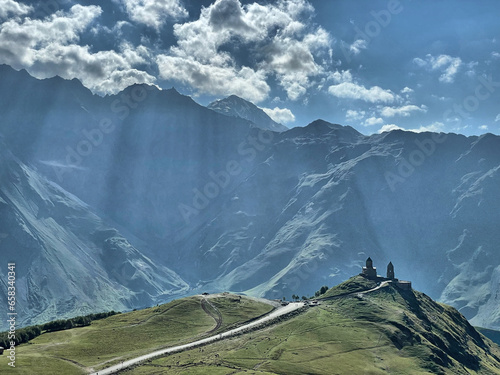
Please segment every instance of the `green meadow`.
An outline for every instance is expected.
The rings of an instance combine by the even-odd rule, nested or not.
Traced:
[[[16,348],[16,368],[12,369],[6,365],[2,367],[2,374],[24,374],[28,375],[62,374],[66,375],[87,373],[92,370],[98,370],[153,351],[159,349],[186,343],[211,335],[210,331],[215,327],[215,320],[201,308],[201,297],[196,296],[173,301],[163,305],[113,316],[93,322],[90,326],[42,334],[27,344],[23,344]],[[225,294],[208,297],[222,314],[222,324],[218,331],[223,331],[242,322],[255,318],[272,310],[273,306],[243,297]]]

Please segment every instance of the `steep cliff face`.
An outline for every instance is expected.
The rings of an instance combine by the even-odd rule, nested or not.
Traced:
[[[234,95],[229,96],[229,97],[210,103],[207,108],[219,113],[229,116],[242,118],[250,121],[255,124],[255,126],[261,129],[279,132],[283,132],[289,129],[287,127],[273,120],[261,109],[252,103]]]
[[[16,274],[18,324],[22,325],[99,311],[122,310],[145,306],[186,291],[187,285],[177,274],[166,267],[157,264],[134,247],[114,228],[106,221],[97,216],[87,205],[18,160],[3,145],[0,155],[0,253],[5,264],[0,271],[2,283],[6,282],[7,262],[15,262]],[[0,300],[6,302],[6,287],[0,291]]]

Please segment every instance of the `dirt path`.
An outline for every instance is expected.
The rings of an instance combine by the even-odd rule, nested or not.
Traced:
[[[207,333],[212,333],[218,330],[222,325],[223,320],[222,315],[218,309],[208,300],[208,299],[204,298],[201,301],[201,306],[205,313],[212,317],[216,322],[216,326],[211,330]]]

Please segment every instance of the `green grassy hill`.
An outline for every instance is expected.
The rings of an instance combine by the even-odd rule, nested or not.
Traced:
[[[331,288],[325,293],[318,298],[323,298],[344,295],[350,293],[365,291],[374,288],[378,285],[376,281],[368,279],[364,277],[358,276],[354,276],[348,280],[338,285]]]
[[[153,360],[121,372],[128,375],[188,374],[213,375],[246,374],[314,374],[318,375],[353,374],[381,375],[386,374],[441,374],[445,375],[500,374],[500,348],[475,330],[459,312],[451,307],[436,302],[418,291],[404,291],[391,285],[363,295],[356,293],[375,287],[376,283],[357,276],[325,292],[322,297],[334,297],[329,300],[323,300],[319,306],[305,308],[265,328],[200,347]],[[222,294],[205,297],[196,296],[175,301],[164,305],[114,316],[93,322],[91,326],[44,334],[17,349],[17,369],[3,368],[1,374],[84,374],[92,369],[98,370],[157,349],[190,342],[228,329],[272,310],[272,306],[250,298],[228,294]]]
[[[323,374],[327,375],[340,374],[451,374],[500,374],[500,349],[479,333],[453,308],[435,302],[425,295],[415,291],[402,291],[396,287],[388,286],[372,293],[361,296],[352,295],[331,300],[280,323],[258,331],[196,349],[158,359],[124,372],[128,375],[177,374],[288,374]],[[346,291],[361,291],[366,280],[357,277],[328,291],[326,295],[338,295]]]
[[[211,306],[206,307],[207,311],[203,310],[200,296],[181,299],[159,306],[117,315],[101,320],[92,322],[90,326],[43,334],[27,344],[20,345],[16,352],[16,368],[12,369],[8,365],[2,366],[1,374],[24,374],[28,375],[62,374],[66,375],[87,373],[91,368],[97,370],[161,348],[186,343],[219,332],[266,313],[274,309],[271,305],[248,298],[227,294],[206,296],[220,314],[221,320],[219,328],[215,331],[217,314]]]

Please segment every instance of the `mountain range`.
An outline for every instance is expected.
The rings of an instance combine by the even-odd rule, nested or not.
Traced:
[[[396,277],[412,280],[414,286],[441,301],[453,305],[475,325],[500,329],[500,261],[498,253],[500,138],[491,134],[471,138],[455,134],[417,133],[398,131],[367,136],[350,127],[317,120],[306,126],[278,132],[262,119],[262,109],[248,105],[241,111],[243,101],[233,97],[203,107],[174,89],[160,90],[154,86],[134,85],[117,94],[103,97],[94,95],[77,81],[57,78],[38,80],[23,72],[0,66],[0,131],[4,142],[0,186],[1,254],[19,254],[19,278],[39,284],[55,271],[58,283],[25,292],[24,309],[32,322],[87,310],[131,308],[202,291],[231,291],[272,298],[305,293],[317,285],[335,285],[357,273],[367,256],[371,256],[382,275],[389,260],[395,265]],[[97,272],[103,277],[83,278]],[[27,259],[37,259],[35,268]],[[109,257],[102,255],[112,247]]]

